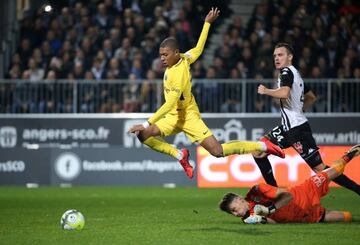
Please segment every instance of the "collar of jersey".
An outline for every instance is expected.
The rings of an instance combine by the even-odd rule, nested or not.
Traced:
[[[182,61],[183,58],[181,56],[179,60],[174,66],[174,67],[178,66]]]

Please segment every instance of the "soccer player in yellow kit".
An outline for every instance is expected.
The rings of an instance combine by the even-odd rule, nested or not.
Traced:
[[[192,80],[190,69],[190,65],[197,60],[203,51],[211,23],[218,17],[220,11],[216,8],[212,8],[206,16],[204,25],[196,47],[183,54],[179,53],[179,48],[177,40],[173,38],[166,38],[160,45],[159,51],[161,60],[166,68],[163,79],[164,85],[164,89],[165,103],[157,110],[155,114],[142,124],[135,125],[130,128],[129,133],[136,133],[140,141],[154,150],[171,156],[179,160],[186,173],[189,178],[193,178],[193,168],[189,162],[189,152],[186,148],[180,150],[169,144],[161,138],[178,133],[183,131],[191,141],[199,143],[204,148],[212,155],[216,157],[221,157],[236,154],[243,154],[255,152],[265,152],[269,154],[273,154],[284,158],[285,156],[281,148],[275,145],[265,138],[258,142],[242,141],[233,141],[226,143],[220,144],[213,135],[211,131],[202,120],[199,110],[194,97],[191,92]]]

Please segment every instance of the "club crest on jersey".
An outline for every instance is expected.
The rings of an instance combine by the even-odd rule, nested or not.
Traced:
[[[320,187],[326,180],[326,178],[322,175],[316,175],[312,177],[312,180],[317,187]]]
[[[180,93],[180,90],[176,88],[171,88],[171,91],[178,93]]]
[[[300,154],[303,153],[303,147],[301,143],[302,142],[297,142],[293,144],[294,149]]]

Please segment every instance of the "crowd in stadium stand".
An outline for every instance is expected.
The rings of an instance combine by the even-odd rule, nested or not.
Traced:
[[[273,47],[278,42],[287,42],[293,45],[295,53],[293,63],[299,70],[303,78],[317,79],[322,78],[360,78],[360,9],[359,4],[349,0],[343,1],[313,1],[307,0],[293,1],[289,0],[277,1],[265,0],[257,4],[248,25],[244,27],[240,16],[234,16],[233,22],[228,29],[215,53],[215,57],[213,66],[217,78],[221,77],[242,78],[276,78],[278,73],[273,73],[272,58]],[[248,91],[257,99],[252,102],[248,100],[248,111],[267,112],[271,110],[271,104],[265,102],[263,97],[256,96],[256,87]],[[325,94],[318,93],[318,102],[313,109],[315,111],[324,112]],[[335,111],[355,111],[350,106],[334,108]],[[350,89],[339,86],[333,89],[334,94]],[[350,93],[345,96],[356,97],[356,92]],[[239,101],[231,101],[236,105]]]
[[[78,112],[153,112],[158,105],[148,102],[159,93],[150,82],[155,79],[162,79],[163,69],[158,54],[159,43],[167,36],[175,36],[180,43],[181,51],[185,51],[195,45],[200,32],[205,15],[210,8],[207,1],[193,0],[175,1],[169,0],[147,1],[106,0],[102,1],[72,1],[67,5],[60,5],[51,12],[44,12],[42,8],[35,13],[26,13],[21,23],[20,38],[18,51],[13,57],[7,78],[34,81],[45,79],[52,82],[58,79],[79,80],[128,79],[132,82],[125,85],[111,84],[94,87],[82,87]],[[336,1],[284,0],[264,0],[257,4],[247,26],[243,25],[241,17],[233,15],[233,22],[224,33],[223,38],[215,52],[212,65],[208,68],[204,67],[201,60],[193,65],[193,77],[209,79],[224,78],[272,78],[276,75],[273,71],[272,56],[274,44],[281,40],[293,44],[295,55],[294,65],[299,69],[304,78],[360,78],[360,8],[348,0],[341,4]],[[13,113],[24,112],[74,112],[73,103],[70,99],[56,102],[44,99],[37,104],[19,99],[17,103],[13,104],[2,110]],[[227,101],[216,101],[217,107],[209,106],[209,101],[198,101],[202,111],[217,112],[241,112],[238,96],[228,96]],[[274,109],[257,96],[255,101],[250,101],[246,111],[265,112]],[[215,83],[205,87],[194,87],[194,94],[208,93],[207,98],[218,98],[211,93],[218,93],[219,88]],[[228,1],[220,1],[221,18],[229,18],[232,12],[228,8]],[[70,83],[57,85],[70,95],[73,88]],[[145,80],[141,83],[137,83],[137,79]]]

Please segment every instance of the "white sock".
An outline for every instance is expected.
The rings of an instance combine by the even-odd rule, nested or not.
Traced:
[[[261,148],[263,152],[266,152],[267,151],[267,147],[265,143],[261,141],[258,142],[261,144]]]
[[[183,154],[182,151],[178,150],[178,155],[176,156],[177,160],[181,160],[183,158]]]

